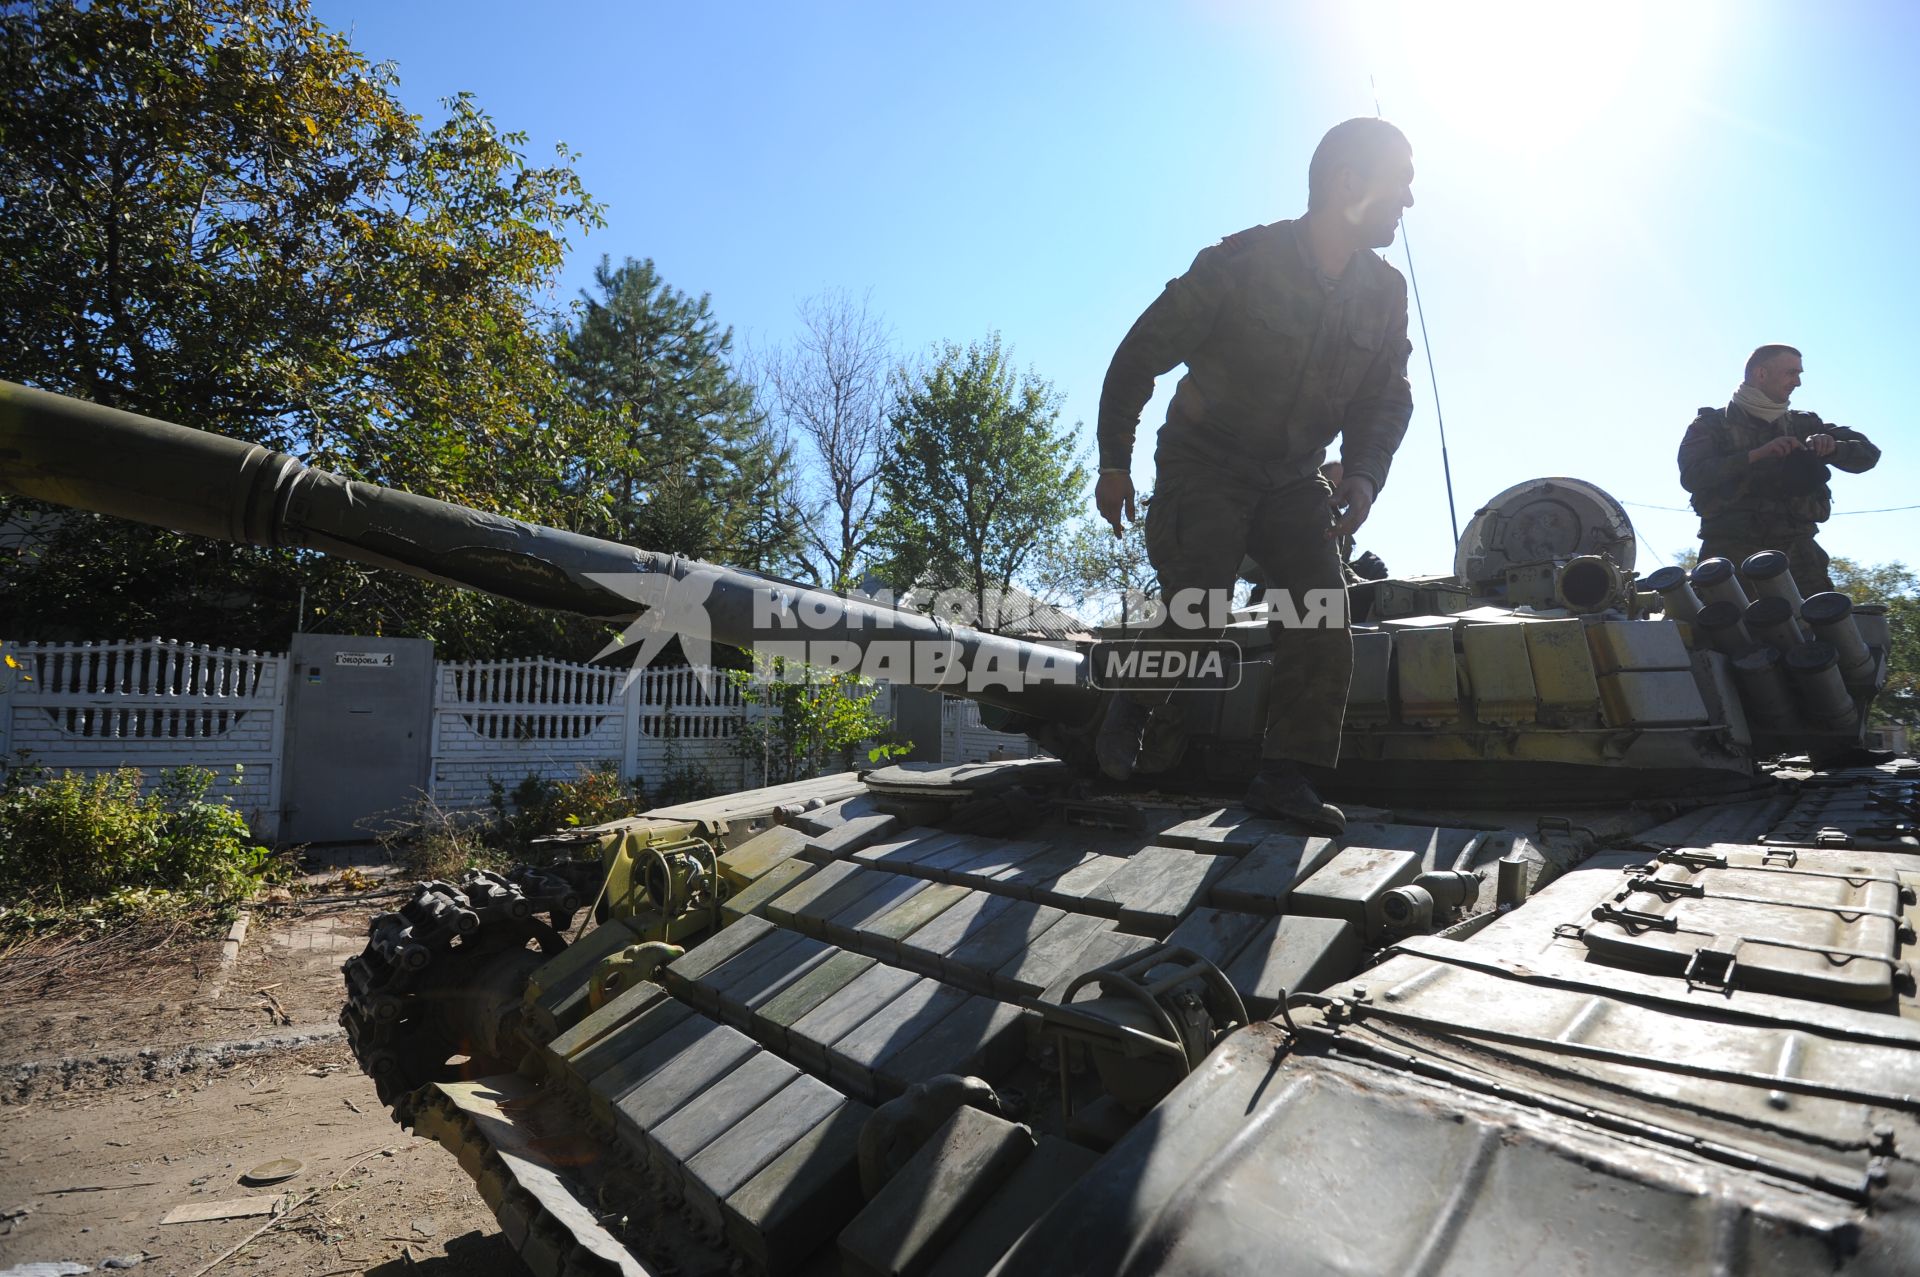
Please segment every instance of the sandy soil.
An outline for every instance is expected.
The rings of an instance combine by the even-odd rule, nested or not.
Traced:
[[[136,1260],[135,1271],[193,1277],[265,1225],[265,1230],[211,1270],[216,1275],[268,1271],[316,1277],[357,1272],[519,1275],[526,1272],[451,1154],[396,1127],[357,1068],[337,1025],[341,959],[360,948],[368,915],[392,902],[256,915],[238,961],[222,971],[218,943],[168,950],[117,970],[73,970],[0,1006],[0,1272],[30,1262]],[[158,1220],[176,1206],[252,1198],[280,1199],[282,1214],[165,1225]],[[282,1184],[251,1189],[238,1181],[250,1169],[280,1158],[298,1159],[303,1169]]]

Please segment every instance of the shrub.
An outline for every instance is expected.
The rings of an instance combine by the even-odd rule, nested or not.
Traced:
[[[553,780],[529,774],[510,792],[497,780],[490,781],[490,806],[495,817],[487,841],[496,849],[518,860],[530,855],[533,839],[567,829],[588,826],[636,814],[645,800],[638,786],[622,783],[616,767],[609,763],[583,768],[574,780]]]
[[[28,767],[11,770],[0,785],[0,893],[10,904],[0,915],[11,926],[55,925],[84,918],[197,914],[211,920],[251,894],[274,864],[270,851],[254,842],[243,816],[225,801],[209,797],[218,777],[206,768],[188,767],[166,771],[157,792],[142,794],[142,772],[131,767],[92,775]]]
[[[760,660],[753,670],[730,673],[751,712],[745,714],[731,748],[742,758],[762,764],[766,784],[781,784],[851,768],[860,763],[880,763],[907,752],[912,744],[894,741],[892,722],[873,708],[879,686],[850,673],[821,671],[776,660]]]
[[[592,825],[634,814],[646,804],[638,784],[623,784],[613,763],[583,768],[576,778],[555,780],[529,774],[511,789],[492,779],[487,807],[482,809],[449,809],[422,795],[404,822],[386,825],[374,836],[390,855],[416,877],[455,880],[467,869],[503,870],[514,863],[537,860],[533,839],[567,829]]]

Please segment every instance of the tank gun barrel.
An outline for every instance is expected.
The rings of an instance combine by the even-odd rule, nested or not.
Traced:
[[[626,623],[661,607],[661,623],[682,632],[704,624],[707,638],[724,644],[826,658],[826,663],[881,673],[888,681],[943,691],[1045,718],[1077,723],[1091,713],[1099,696],[1082,678],[1080,653],[950,624],[942,620],[707,563],[533,524],[332,474],[265,447],[8,382],[0,382],[0,492],[235,543],[304,548],[549,609]],[[882,642],[901,655],[879,671],[867,660]]]

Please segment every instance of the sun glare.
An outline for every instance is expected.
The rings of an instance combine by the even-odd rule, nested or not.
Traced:
[[[1376,10],[1398,40],[1422,114],[1429,121],[1519,153],[1538,154],[1578,140],[1601,123],[1614,130],[1648,104],[1635,91],[1651,62],[1665,62],[1652,43],[1648,8],[1630,2],[1601,6],[1538,0],[1450,0],[1446,3],[1413,1]]]

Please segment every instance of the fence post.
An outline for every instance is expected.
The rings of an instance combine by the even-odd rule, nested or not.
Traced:
[[[262,821],[270,826],[262,832],[269,840],[277,843],[284,818],[286,741],[288,722],[287,708],[293,667],[290,653],[268,654],[263,658],[263,665],[275,682],[271,705],[270,766],[269,782]]]
[[[644,691],[644,678],[636,674],[625,683],[622,695],[623,714],[622,718],[623,742],[622,765],[620,779],[623,784],[630,783],[639,775],[639,754],[641,735],[640,717]]]

